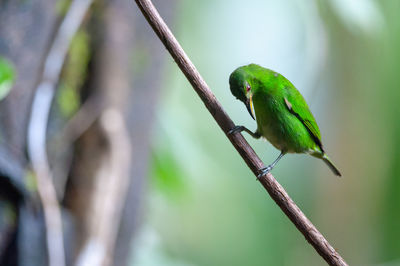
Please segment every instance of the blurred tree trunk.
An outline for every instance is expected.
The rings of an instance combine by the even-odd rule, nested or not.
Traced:
[[[60,186],[63,197],[64,221],[73,221],[73,227],[65,228],[65,241],[73,244],[65,246],[68,264],[75,262],[82,265],[127,265],[132,248],[131,243],[140,222],[141,210],[144,201],[149,154],[150,131],[153,124],[165,55],[164,51],[133,2],[120,0],[108,1],[96,1],[88,20],[86,29],[91,39],[91,57],[81,95],[86,103],[91,102],[83,112],[83,120],[95,119],[95,123],[80,137],[69,152],[73,159],[72,168],[61,154],[65,151],[49,146],[51,165],[64,165],[54,175],[56,186],[63,183],[61,176],[68,176],[67,187]],[[27,208],[22,198],[29,204],[33,197],[27,195],[25,172],[28,167],[25,151],[26,133],[32,98],[43,70],[43,62],[58,25],[56,6],[59,2],[50,0],[26,1],[10,1],[0,0],[0,54],[14,63],[17,73],[17,80],[10,94],[0,105],[0,217],[13,213],[15,220],[7,218],[10,223],[0,223],[0,265],[46,265],[45,227],[42,212],[35,214],[32,208]],[[52,129],[50,135],[61,131],[57,103],[54,103],[49,123]],[[160,10],[165,10],[164,17],[171,19],[174,9],[173,0],[163,1],[155,1]]]
[[[97,121],[80,139],[76,146],[76,155],[67,188],[65,200],[67,206],[76,216],[80,234],[77,243],[77,265],[127,265],[132,248],[131,243],[140,221],[141,208],[144,201],[149,154],[150,131],[154,120],[154,112],[157,105],[158,88],[161,84],[161,75],[165,54],[155,35],[147,29],[148,25],[133,3],[121,0],[103,2],[97,6],[96,14],[89,27],[91,36],[93,36],[93,53],[87,94],[88,98],[98,95],[102,99]],[[159,1],[160,10],[167,9],[169,19],[172,15],[171,1]]]
[[[0,55],[10,60],[16,69],[17,75],[15,84],[9,95],[0,104],[0,188],[0,215],[5,222],[0,224],[0,265],[45,265],[46,257],[43,222],[41,215],[35,215],[32,209],[27,206],[33,198],[27,196],[26,180],[24,179],[27,162],[25,154],[26,131],[30,110],[31,101],[38,78],[42,74],[43,60],[46,54],[48,45],[52,37],[57,24],[57,15],[55,11],[55,1],[44,0],[30,1],[12,1],[0,0]],[[21,195],[25,199],[21,201]]]

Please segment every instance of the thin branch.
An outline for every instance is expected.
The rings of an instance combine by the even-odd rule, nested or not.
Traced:
[[[56,133],[53,139],[48,140],[48,146],[57,148],[57,153],[55,158],[53,158],[53,170],[57,175],[56,191],[59,198],[63,198],[65,193],[66,183],[68,178],[69,172],[68,170],[72,163],[72,155],[69,159],[65,159],[65,155],[77,140],[81,136],[91,127],[100,116],[103,105],[102,100],[100,95],[95,94],[85,101],[78,111],[67,121],[65,125],[60,131]]]
[[[104,107],[102,101],[102,97],[96,94],[91,96],[87,99],[76,113],[66,123],[59,133],[50,143],[66,143],[65,147],[66,146],[72,146],[72,143],[75,143],[95,122],[100,116]]]
[[[36,175],[38,186],[38,191],[43,205],[46,227],[47,246],[50,266],[65,266],[65,260],[61,212],[59,206],[46,151],[46,132],[51,103],[54,97],[55,87],[58,81],[65,58],[71,41],[83,20],[84,16],[93,0],[74,0],[70,6],[69,10],[59,28],[45,60],[43,75],[35,93],[32,105],[31,115],[28,127],[28,153],[34,170]]]
[[[138,6],[153,29],[170,53],[209,111],[249,167],[255,175],[258,175],[260,169],[264,167],[263,163],[241,134],[236,134],[228,135],[227,132],[235,126],[233,122],[225,112],[222,107],[182,48],[161,17],[150,0],[135,0]],[[348,264],[344,260],[335,250],[292,200],[282,186],[277,182],[271,173],[262,176],[259,180],[273,199],[307,240],[324,259],[330,265],[339,265],[343,266]]]

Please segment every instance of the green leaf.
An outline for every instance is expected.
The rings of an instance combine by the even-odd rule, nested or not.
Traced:
[[[185,194],[187,187],[184,181],[185,180],[184,173],[182,169],[174,155],[171,150],[166,147],[157,147],[157,149],[152,151],[151,162],[151,173],[153,184],[156,188],[168,198],[173,200],[177,200]]]
[[[15,77],[15,72],[14,68],[10,62],[4,58],[0,56],[0,100],[1,100],[6,97],[9,93],[14,83]]]
[[[64,83],[63,82],[60,86],[57,101],[58,99],[58,102],[61,114],[65,117],[71,117],[79,108],[80,102],[80,98],[77,90],[69,86]]]
[[[84,84],[88,74],[88,65],[91,57],[90,42],[90,36],[84,30],[80,30],[74,37],[69,48],[68,57],[64,66],[62,76],[59,85],[57,97],[57,101],[62,117],[68,118],[74,115],[81,105],[81,99],[80,95],[82,87]]]

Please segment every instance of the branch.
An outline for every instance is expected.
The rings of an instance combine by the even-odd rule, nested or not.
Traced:
[[[52,175],[47,156],[46,147],[46,129],[52,101],[54,97],[55,87],[58,81],[65,58],[71,41],[83,20],[84,16],[93,0],[76,0],[72,2],[69,10],[59,28],[45,60],[44,70],[38,86],[36,90],[32,104],[30,120],[29,120],[27,141],[28,145],[27,149],[37,180],[38,188],[38,192],[42,202],[44,213],[46,228],[47,247],[50,266],[65,266],[65,260],[61,211],[58,203],[56,191],[53,184]]]
[[[161,17],[150,0],[135,0],[138,6],[149,23],[178,65],[211,114],[254,174],[258,175],[260,169],[264,167],[263,163],[241,134],[236,134],[228,135],[227,132],[234,127],[234,123],[225,112],[222,107],[182,48]],[[259,180],[272,198],[314,248],[325,260],[330,265],[339,265],[343,266],[348,264],[344,260],[335,250],[292,200],[284,189],[275,179],[270,173],[269,173],[262,176]]]
[[[129,172],[132,154],[129,133],[125,120],[119,109],[110,106],[108,109],[104,110],[100,118],[100,125],[105,134],[109,147],[109,151],[102,158],[96,174],[96,182],[93,189],[94,193],[87,196],[90,203],[87,220],[88,235],[85,239],[85,243],[79,254],[75,266],[92,265],[98,265],[105,266],[112,265],[113,255],[124,204],[129,186],[130,180]]]
[[[101,115],[101,110],[103,107],[101,96],[96,94],[89,97],[81,106],[79,110],[70,118],[59,132],[55,133],[53,139],[48,140],[48,146],[57,148],[57,153],[53,159],[53,172],[57,174],[57,182],[55,188],[60,199],[64,198],[69,171],[66,170],[71,167],[72,159],[66,160],[64,156],[77,140],[81,136],[90,128]]]

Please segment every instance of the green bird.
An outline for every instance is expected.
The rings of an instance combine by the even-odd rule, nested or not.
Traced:
[[[280,159],[287,153],[307,153],[315,157],[322,159],[337,176],[341,176],[340,172],[331,161],[325,152],[321,141],[321,137],[319,129],[314,117],[310,111],[308,106],[301,94],[288,79],[278,73],[255,64],[238,67],[231,75],[229,79],[230,89],[233,95],[245,104],[252,118],[256,120],[257,124],[257,130],[253,132],[243,126],[236,126],[227,133],[231,134],[244,131],[256,139],[264,137],[275,147],[281,151],[279,157],[270,165],[262,169],[259,177],[266,173],[270,172]]]

